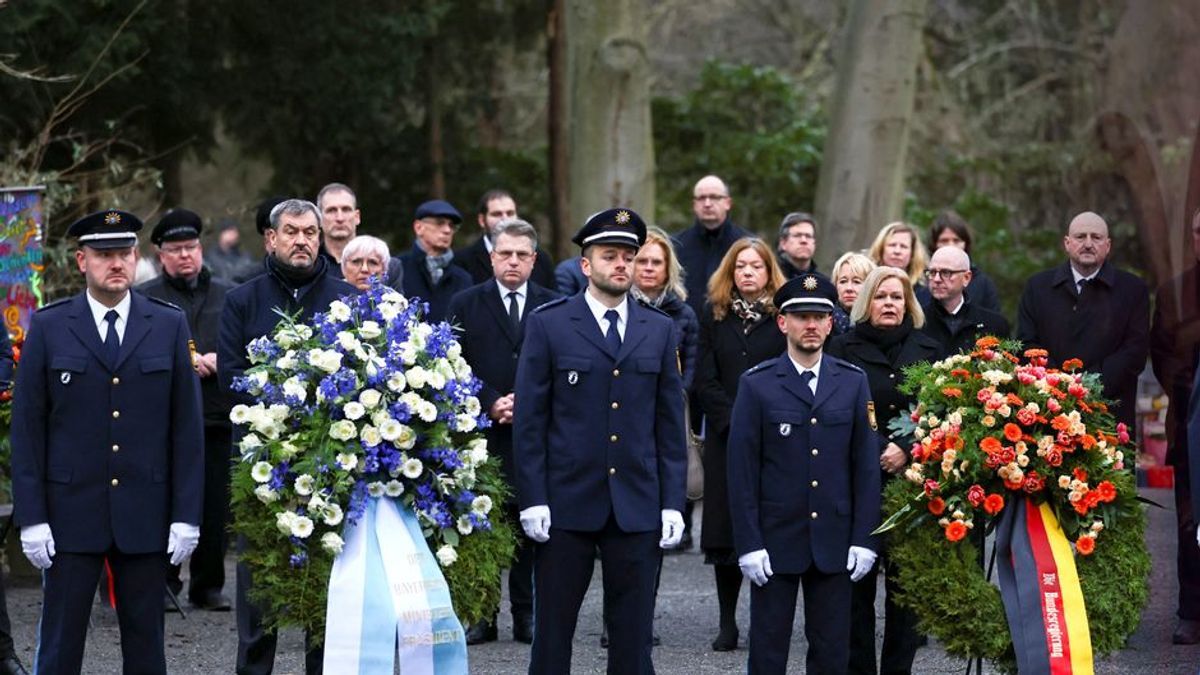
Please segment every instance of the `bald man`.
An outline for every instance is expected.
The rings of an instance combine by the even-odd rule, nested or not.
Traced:
[[[685,283],[688,295],[687,301],[698,317],[702,317],[707,291],[707,281],[735,240],[750,235],[731,221],[729,217],[733,204],[729,189],[721,178],[709,174],[700,179],[694,187],[692,206],[695,218],[692,226],[676,235],[674,244],[679,261],[685,271]]]
[[[973,277],[969,255],[963,250],[953,246],[945,246],[934,252],[924,273],[931,297],[922,303],[927,318],[922,330],[939,342],[943,348],[942,357],[970,350],[979,336],[992,335],[1003,339],[1009,337],[1011,333],[1009,322],[1000,314],[970,301],[965,292]]]
[[[1050,365],[1057,367],[1065,360],[1075,358],[1082,360],[1085,369],[1102,374],[1105,397],[1119,402],[1112,409],[1114,416],[1133,430],[1137,378],[1146,365],[1149,348],[1150,309],[1148,288],[1138,277],[1114,267],[1107,259],[1111,246],[1106,222],[1094,212],[1084,212],[1072,218],[1063,242],[1068,262],[1036,274],[1028,280],[1019,303],[1017,337],[1028,347],[1041,347],[1049,352]]]

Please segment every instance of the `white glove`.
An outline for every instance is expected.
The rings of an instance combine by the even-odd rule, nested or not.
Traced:
[[[170,524],[167,553],[171,554],[170,565],[179,565],[187,559],[194,551],[198,545],[200,530],[198,526],[186,523],[178,522]]]
[[[766,584],[769,577],[773,575],[771,568],[768,553],[764,548],[743,555],[738,558],[738,565],[745,577],[760,587]]]
[[[679,511],[671,509],[664,509],[661,511],[662,531],[662,537],[659,543],[659,547],[663,549],[668,549],[673,548],[679,544],[682,538],[684,529],[684,523],[682,515]]]
[[[519,518],[523,529],[527,537],[541,544],[549,539],[551,523],[550,508],[546,505],[535,505],[520,511]]]
[[[21,528],[20,535],[23,553],[34,567],[40,570],[48,569],[52,563],[51,559],[56,553],[54,540],[48,522]]]
[[[1198,528],[1197,531],[1197,545],[1200,546],[1200,528]]]
[[[851,573],[851,581],[856,582],[863,578],[872,568],[877,558],[877,554],[873,551],[864,547],[850,546],[848,553],[847,565],[846,569]]]

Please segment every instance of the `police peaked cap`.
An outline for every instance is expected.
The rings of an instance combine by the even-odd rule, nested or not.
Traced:
[[[571,241],[582,248],[596,244],[622,245],[638,249],[644,244],[646,237],[646,224],[636,212],[627,208],[613,208],[591,215]]]
[[[73,223],[67,230],[67,236],[77,238],[80,245],[85,245],[98,250],[134,247],[137,243],[137,233],[144,225],[136,215],[115,209],[96,212],[83,217]]]
[[[779,313],[804,312],[833,313],[836,301],[836,288],[832,282],[821,274],[805,273],[786,282],[775,294],[773,298],[774,305]]]
[[[186,209],[173,209],[164,214],[152,231],[150,239],[156,246],[168,241],[181,241],[199,238],[202,227],[202,218],[194,212]]]

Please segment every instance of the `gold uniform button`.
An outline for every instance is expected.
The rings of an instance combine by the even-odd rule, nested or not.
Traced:
[[[119,481],[116,477],[111,480],[111,484],[114,488],[115,487],[119,485]]]
[[[810,518],[814,520],[818,518],[818,514],[817,512],[813,512],[810,514]]]
[[[817,456],[819,453],[818,449],[814,448],[810,451],[813,456]]]
[[[810,419],[810,424],[812,425],[816,425],[818,422],[817,418],[814,417]]]
[[[811,483],[811,487],[815,488],[819,486],[819,482],[817,480],[813,480]]]
[[[114,376],[112,379],[112,384],[115,385],[119,385],[120,383],[120,378]]]
[[[112,412],[112,417],[115,419],[120,417],[120,413],[117,409]]]
[[[117,444],[113,444],[111,450],[115,453],[119,451],[119,445]]]
[[[614,468],[610,468],[609,471],[609,475],[615,475],[616,471],[616,469]]]
[[[618,441],[618,435],[614,434],[610,436],[610,442],[614,442],[614,443]]]
[[[613,377],[619,377],[620,373],[620,369],[614,369],[612,372]]]
[[[620,408],[618,407],[620,407],[618,402],[615,401],[611,403],[611,408],[615,410]]]

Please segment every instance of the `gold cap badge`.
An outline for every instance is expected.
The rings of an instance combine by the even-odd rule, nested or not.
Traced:
[[[620,225],[625,225],[629,223],[631,219],[629,212],[624,210],[620,210],[614,217],[616,223]]]
[[[119,213],[114,212],[110,212],[105,215],[104,219],[105,225],[118,225],[121,221],[121,217]]]

